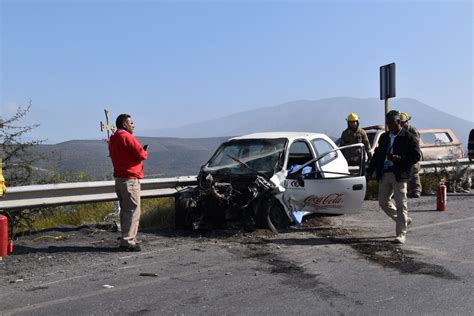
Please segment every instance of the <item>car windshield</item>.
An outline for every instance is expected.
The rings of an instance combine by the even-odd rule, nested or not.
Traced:
[[[225,143],[220,147],[205,167],[205,170],[211,172],[223,171],[241,174],[265,174],[270,175],[276,172],[279,165],[279,160],[287,142],[285,138],[277,139],[242,139],[232,140]]]

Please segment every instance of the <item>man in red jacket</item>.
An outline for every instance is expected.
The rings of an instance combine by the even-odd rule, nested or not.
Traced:
[[[130,115],[126,114],[120,114],[116,120],[117,131],[110,137],[109,146],[109,151],[114,169],[115,184],[115,188],[120,204],[121,211],[120,217],[122,237],[120,245],[120,249],[127,251],[141,251],[140,247],[136,241],[136,237],[138,229],[140,216],[140,184],[139,179],[143,179],[143,166],[142,161],[147,159],[147,154],[146,150],[148,146],[142,147],[138,141],[133,135],[134,125]]]

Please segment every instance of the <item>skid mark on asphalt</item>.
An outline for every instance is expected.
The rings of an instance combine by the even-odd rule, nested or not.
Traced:
[[[341,244],[348,245],[364,258],[371,262],[378,264],[386,268],[394,269],[405,274],[417,274],[426,275],[439,278],[451,280],[460,280],[457,276],[443,266],[422,261],[414,257],[418,254],[416,251],[404,249],[404,248],[394,244],[389,240],[381,240],[378,238],[367,238],[353,237],[357,232],[357,228],[349,229],[345,229],[324,231],[323,233],[316,233],[317,236],[323,237],[334,244]]]
[[[371,262],[378,264],[385,268],[391,268],[405,274],[417,274],[450,280],[454,280],[459,281],[460,279],[445,267],[420,260],[420,253],[414,250],[410,250],[392,243],[390,239],[377,237],[355,237],[362,235],[367,235],[366,228],[354,227],[347,227],[343,228],[321,229],[311,231],[317,238],[298,238],[272,239],[267,241],[278,244],[306,246],[310,247],[328,245],[347,245],[356,251],[358,255]],[[448,221],[451,223],[455,221]]]
[[[239,248],[234,248],[229,251],[244,259],[248,259],[260,262],[265,264],[265,267],[258,264],[259,268],[256,269],[273,274],[284,276],[283,284],[304,290],[308,290],[313,292],[318,296],[327,300],[329,299],[346,298],[345,294],[341,293],[336,289],[318,279],[318,275],[313,274],[306,272],[303,265],[298,264],[274,252],[268,247],[266,242],[262,241],[263,242],[254,242],[251,247]]]
[[[376,263],[385,267],[394,269],[406,274],[420,274],[450,280],[460,280],[459,278],[447,269],[440,265],[433,264],[418,260],[413,256],[416,252],[404,249],[388,243],[356,243],[349,245],[365,258],[370,261]]]

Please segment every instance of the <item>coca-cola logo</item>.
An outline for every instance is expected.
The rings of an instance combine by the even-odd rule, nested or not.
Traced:
[[[332,193],[326,196],[319,196],[313,195],[309,196],[304,200],[304,204],[307,205],[311,206],[315,208],[340,208],[342,207],[343,199],[343,193]]]

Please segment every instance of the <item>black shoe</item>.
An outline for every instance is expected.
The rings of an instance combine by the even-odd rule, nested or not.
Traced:
[[[133,245],[129,245],[127,246],[121,245],[119,248],[120,251],[135,252],[139,252],[141,251],[141,247],[137,244]]]

